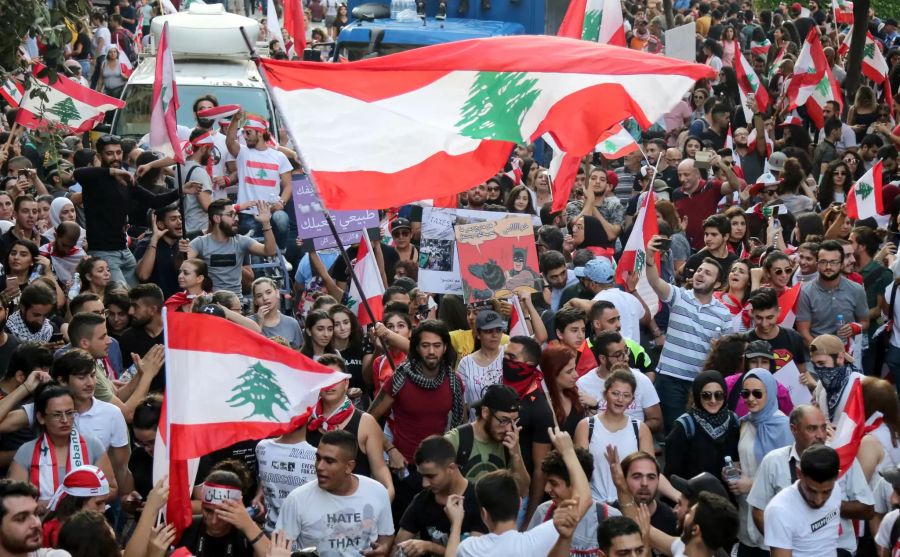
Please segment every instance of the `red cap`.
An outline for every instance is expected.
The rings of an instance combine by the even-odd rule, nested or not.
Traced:
[[[617,187],[619,179],[618,178],[617,174],[612,170],[607,170],[606,172],[608,181],[613,187]]]

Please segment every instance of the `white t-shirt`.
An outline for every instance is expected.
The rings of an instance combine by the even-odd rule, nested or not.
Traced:
[[[875,537],[875,543],[880,547],[890,551],[893,548],[889,547],[891,531],[897,519],[900,514],[900,510],[892,510],[884,516],[877,533]]]
[[[457,553],[457,557],[517,557],[547,555],[558,539],[558,534],[551,520],[523,533],[514,530],[510,530],[499,535],[491,533],[482,536],[470,537],[460,543]]]
[[[343,496],[333,495],[321,489],[316,481],[310,482],[292,491],[284,501],[275,528],[284,530],[288,538],[294,540],[294,550],[315,545],[321,557],[358,557],[362,550],[370,548],[379,536],[393,536],[394,529],[388,492],[380,483],[367,477],[355,475],[359,483],[353,495]]]
[[[670,554],[674,557],[686,557],[684,552],[685,546],[684,542],[681,539],[677,538],[673,540],[670,549]]]
[[[764,512],[765,542],[767,546],[792,550],[793,557],[820,557],[824,548],[836,548],[839,536],[841,493],[839,488],[833,489],[830,497],[821,508],[813,509],[805,501],[799,491],[798,482],[778,493],[767,506]]]
[[[894,315],[888,317],[894,321],[895,325],[892,329],[890,343],[891,346],[900,347],[900,324],[900,318],[897,317],[900,316],[900,290],[899,288],[895,296],[894,311]],[[889,304],[894,286],[893,282],[886,287],[884,294],[885,301]]]
[[[226,163],[235,160],[235,157],[231,155],[227,147],[227,138],[225,134],[217,131],[211,133],[214,144],[212,155],[212,177],[224,176],[227,174]],[[227,197],[227,192],[223,189],[216,189],[213,193],[213,199],[217,199]]]
[[[293,168],[285,155],[276,149],[268,148],[262,151],[242,145],[236,159],[239,184],[237,200],[238,204],[256,200],[270,202],[276,201],[281,193],[281,174],[291,172]],[[255,208],[247,212],[256,213]]]
[[[613,304],[620,314],[622,336],[639,341],[640,339],[640,320],[646,314],[642,303],[633,295],[616,288],[608,288],[596,294],[592,300],[593,302],[604,300]]]
[[[272,439],[264,439],[255,447],[259,472],[259,481],[267,510],[265,526],[266,533],[271,533],[274,529],[284,500],[294,489],[307,483],[316,481],[315,459],[316,448],[305,441],[292,444],[279,443]]]
[[[505,349],[501,346],[498,356],[486,366],[479,365],[472,354],[467,355],[461,359],[457,370],[464,386],[464,401],[471,407],[473,403],[481,399],[486,388],[491,385],[500,383],[503,375],[502,365]]]
[[[105,56],[110,48],[111,42],[111,34],[108,28],[105,26],[100,26],[94,30],[94,35],[93,44],[95,51],[95,56]],[[98,52],[97,48],[100,39],[103,39],[103,45]]]
[[[636,381],[636,389],[632,401],[626,409],[625,414],[643,422],[645,417],[644,409],[660,404],[660,400],[652,382],[644,374],[636,370],[630,369]],[[605,380],[599,377],[595,369],[578,379],[577,384],[578,389],[599,400],[600,411],[606,410],[606,401],[603,395]]]
[[[105,451],[112,447],[117,448],[127,446],[129,442],[128,428],[122,412],[115,405],[93,398],[92,406],[87,412],[82,414],[76,412],[74,422],[77,429],[81,433],[90,435],[97,439],[103,446]],[[21,406],[26,415],[30,426],[34,425],[34,406],[32,402]]]

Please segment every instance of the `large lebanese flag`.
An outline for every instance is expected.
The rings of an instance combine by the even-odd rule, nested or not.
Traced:
[[[790,101],[789,110],[793,110],[800,106],[806,106],[809,115],[819,130],[824,128],[823,108],[826,102],[833,100],[843,107],[843,101],[840,86],[833,75],[824,53],[817,28],[813,26],[810,30],[796,63],[787,93]]]
[[[623,47],[627,46],[621,4],[619,0],[572,0],[569,6],[559,29],[558,36],[591,41]]]
[[[624,156],[639,149],[639,147],[632,135],[620,124],[617,124],[609,130],[601,135],[596,146],[596,151],[600,153],[605,159],[616,159]]]
[[[866,419],[863,398],[861,381],[852,379],[853,383],[843,411],[835,426],[834,434],[828,444],[837,451],[840,461],[840,473],[839,477],[844,475],[850,468],[858,453],[861,441],[865,434],[866,426]]]
[[[579,154],[590,152],[603,132],[631,115],[645,128],[672,108],[699,78],[715,76],[711,67],[601,44],[552,36],[507,36],[455,42],[420,48],[388,56],[342,64],[261,60],[273,97],[317,181],[324,204],[331,209],[368,209],[398,206],[420,199],[451,196],[487,179],[504,165],[515,141],[531,141],[550,131],[563,151]],[[308,106],[328,106],[329,110],[307,110]]]
[[[880,160],[852,186],[847,196],[847,216],[858,220],[871,217],[877,218],[884,214],[882,187],[883,162]]]
[[[364,233],[360,242],[357,254],[356,262],[353,269],[362,288],[362,292],[356,287],[356,283],[352,279],[349,294],[352,301],[351,308],[355,309],[360,325],[365,326],[373,322],[365,308],[362,300],[367,300],[376,321],[381,321],[384,311],[382,299],[385,289],[375,254],[367,234]]]
[[[220,318],[203,314],[166,311],[164,315],[166,352],[166,408],[170,495],[166,519],[181,531],[191,522],[190,493],[194,480],[188,472],[188,461],[244,440],[272,437],[294,430],[304,423],[321,390],[349,376],[326,367],[295,351],[271,341],[259,334]]]
[[[745,121],[752,126],[753,118],[753,113],[747,106],[747,101],[750,95],[754,95],[755,100],[758,108],[758,112],[765,113],[768,109],[770,101],[766,88],[761,86],[759,77],[748,62],[742,52],[738,51],[734,66],[740,94],[741,104],[745,117]]]
[[[886,80],[889,69],[880,47],[870,32],[867,32],[863,52],[862,66],[861,67],[863,74],[877,84],[881,84]],[[846,35],[844,40],[839,48],[838,53],[843,56],[849,52],[852,34],[852,28]]]
[[[654,316],[658,310],[659,299],[647,280],[645,271],[646,261],[646,248],[651,238],[659,233],[657,218],[655,207],[656,197],[654,191],[649,189],[637,213],[631,233],[627,241],[620,259],[616,267],[615,278],[618,285],[625,285],[626,281],[625,273],[637,273],[641,274],[636,287],[636,292],[643,300]],[[654,264],[659,268],[660,257],[658,252],[654,258]]]
[[[107,111],[124,107],[125,103],[120,100],[100,93],[83,86],[68,78],[58,74],[56,82],[50,84],[47,77],[38,77],[45,68],[42,64],[36,64],[33,68],[34,74],[28,81],[28,87],[23,95],[16,121],[20,125],[28,129],[46,129],[49,124],[65,127],[73,133],[83,133],[89,131],[102,122]],[[32,95],[33,89],[39,89],[46,97],[46,101],[39,95]]]
[[[179,163],[184,163],[184,155],[177,133],[177,123],[176,112],[179,106],[176,84],[174,78],[174,60],[168,44],[168,21],[163,26],[157,55],[151,107],[151,123],[149,141],[151,149],[172,157]]]

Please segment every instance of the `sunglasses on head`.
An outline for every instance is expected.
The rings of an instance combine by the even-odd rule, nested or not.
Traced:
[[[706,391],[702,391],[700,394],[702,400],[707,401],[713,400],[720,401],[724,400],[724,391],[716,391],[712,392]]]
[[[759,389],[754,389],[750,390],[746,389],[742,389],[740,393],[741,398],[745,399],[752,397],[758,400],[762,399],[764,395],[763,391]]]

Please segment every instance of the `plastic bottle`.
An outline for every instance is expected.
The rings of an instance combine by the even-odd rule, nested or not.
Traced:
[[[842,314],[838,314],[837,316],[836,314],[836,325],[838,332],[846,323]],[[836,335],[843,339],[845,337],[840,337],[840,335],[836,333]]]
[[[31,273],[28,279],[29,284],[36,280],[42,276],[45,270],[44,264],[35,264]]]
[[[725,465],[723,469],[723,476],[727,483],[732,483],[737,481],[740,479],[741,475],[740,469],[734,466],[731,456],[726,456],[724,460],[725,460]]]
[[[80,293],[81,289],[81,281],[79,273],[74,273],[71,282],[71,284],[68,290],[67,295],[69,300],[73,299]]]
[[[396,20],[398,14],[400,10],[400,4],[401,0],[391,0],[390,8],[391,18],[392,19]]]

